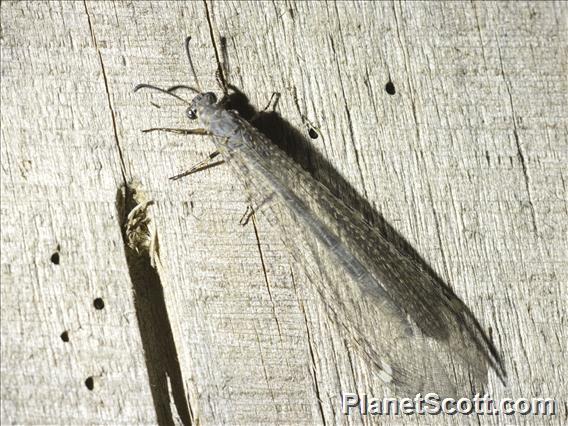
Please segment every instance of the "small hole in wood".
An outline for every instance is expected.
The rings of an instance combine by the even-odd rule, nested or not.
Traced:
[[[385,89],[388,94],[393,95],[397,92],[396,91],[394,84],[390,81],[385,85]]]
[[[68,331],[65,331],[61,333],[60,337],[63,342],[69,342],[69,336]]]
[[[317,132],[312,128],[310,128],[308,132],[311,139],[317,139],[319,136]]]
[[[102,298],[96,298],[95,300],[94,298],[93,304],[96,310],[101,310],[105,307],[104,302]]]
[[[85,381],[85,386],[86,386],[88,390],[92,391],[94,387],[94,381],[93,377],[88,377]]]
[[[60,257],[59,252],[54,252],[51,257],[50,259],[53,264],[58,265],[59,265],[60,261]]]

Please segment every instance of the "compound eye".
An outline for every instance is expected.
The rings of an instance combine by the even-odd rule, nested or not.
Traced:
[[[195,109],[191,107],[189,107],[186,111],[186,115],[189,119],[193,120],[197,118],[197,114]]]
[[[211,92],[208,92],[203,95],[205,98],[207,103],[210,104],[214,104],[217,102],[217,98],[215,94]]]

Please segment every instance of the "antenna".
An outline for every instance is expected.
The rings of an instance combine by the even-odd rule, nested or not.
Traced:
[[[186,53],[190,67],[190,70],[193,75],[196,84],[199,91],[196,93],[201,93],[201,87],[199,83],[195,69],[192,62],[189,48],[189,44],[191,40],[191,36],[187,36],[185,40],[185,47]],[[183,86],[176,86],[176,88],[180,88]]]
[[[176,98],[182,101],[188,105],[192,105],[185,99],[184,99],[168,90],[163,89],[149,84],[139,84],[134,88],[134,92],[145,88],[154,90],[167,94]],[[188,87],[190,86],[185,86],[185,87],[194,91],[197,93],[201,93],[195,89]]]
[[[176,85],[165,89],[169,92],[172,93],[180,89],[186,89],[196,93],[200,94],[203,93],[193,87],[192,86],[182,85]]]

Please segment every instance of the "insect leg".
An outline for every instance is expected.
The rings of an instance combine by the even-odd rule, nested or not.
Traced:
[[[229,73],[228,65],[228,61],[227,42],[226,37],[220,36],[220,43],[221,59],[219,57],[215,43],[213,44],[215,52],[218,67],[215,73],[216,80],[225,98],[228,96],[229,85],[227,80]]]
[[[222,76],[223,74],[221,66],[219,66],[216,71],[215,73],[216,81],[220,88],[223,93],[223,98],[226,98],[228,95],[228,87],[227,87],[223,77]]]
[[[239,224],[243,226],[246,226],[254,213],[254,210],[252,206],[249,205],[248,204],[245,212],[239,221]]]
[[[269,101],[262,111],[263,112],[267,111],[271,106],[272,104],[272,108],[270,108],[274,111],[280,99],[281,95],[281,93],[277,92],[273,92],[269,100]]]
[[[179,134],[186,135],[211,135],[211,133],[206,130],[201,128],[189,129],[167,128],[152,128],[148,129],[142,130],[143,133],[147,133],[157,131],[161,131]]]
[[[173,176],[168,179],[173,180],[178,180],[186,176],[190,175],[194,173],[208,169],[224,163],[224,160],[213,162],[211,161],[215,158],[220,154],[219,151],[214,151],[205,159],[199,162],[193,166],[188,170],[177,175]]]
[[[280,99],[281,95],[279,92],[273,92],[266,106],[261,110],[255,113],[253,117],[248,122],[253,123],[259,116],[265,112],[270,108],[273,112],[274,111]]]
[[[274,198],[274,193],[273,193],[263,199],[255,208],[252,204],[248,204],[245,212],[238,223],[243,226],[247,225],[250,219],[254,213],[262,211],[264,214],[264,209],[266,209]]]

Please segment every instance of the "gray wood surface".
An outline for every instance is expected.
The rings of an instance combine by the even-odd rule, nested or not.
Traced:
[[[361,212],[401,247],[412,247],[471,309],[500,351],[509,377],[505,386],[490,370],[488,392],[492,397],[556,397],[561,412],[555,417],[497,416],[400,416],[394,422],[407,424],[502,423],[562,423],[567,421],[566,309],[568,272],[567,247],[567,7],[560,3],[371,3],[215,2],[205,7],[204,3],[1,2],[1,190],[1,423],[8,424],[180,424],[192,421],[197,424],[360,424],[390,420],[340,413],[341,392],[358,392],[380,397],[389,391],[330,321],[301,263],[291,260],[277,230],[261,217],[244,227],[238,223],[246,208],[245,194],[226,166],[212,168],[175,183],[166,179],[204,158],[214,147],[205,137],[139,132],[146,127],[192,127],[176,99],[131,91],[135,84],[145,82],[164,87],[193,82],[182,45],[186,35],[192,35],[191,53],[201,87],[218,91],[211,31],[219,48],[224,43],[229,79],[261,110],[274,90],[282,95],[277,108],[283,127],[266,130],[305,143],[288,147],[315,176]],[[150,199],[160,245],[160,277],[137,267],[121,238],[120,186],[136,177]],[[391,80],[397,93],[388,94],[384,85]],[[103,310],[94,307],[96,297],[105,301]],[[92,391],[84,382],[92,377]]]

